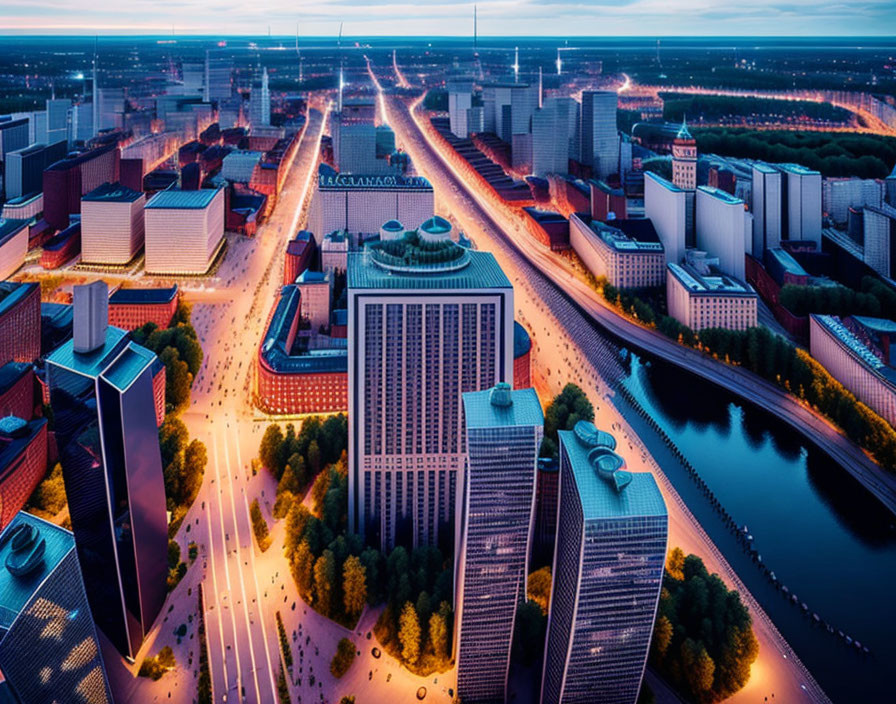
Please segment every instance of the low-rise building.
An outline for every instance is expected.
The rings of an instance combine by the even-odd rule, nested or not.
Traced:
[[[293,239],[288,242],[285,254],[283,285],[295,283],[297,277],[304,271],[312,266],[317,252],[316,242],[313,234],[307,230],[300,230]]]
[[[872,409],[892,426],[896,426],[896,371],[874,347],[864,342],[836,316],[812,314],[810,318],[810,353],[838,381],[850,391],[863,403]],[[880,321],[891,325],[890,321]]]
[[[701,330],[707,328],[723,328],[735,330],[744,330],[757,325],[758,296],[752,287],[740,280],[725,274],[717,273],[702,275],[693,267],[687,264],[668,263],[667,268],[667,302],[669,315],[693,330]]]
[[[29,238],[28,221],[12,219],[0,219],[0,280],[8,278],[22,266],[28,249]]]
[[[312,334],[316,332],[321,328],[329,325],[330,317],[330,302],[332,291],[332,278],[329,272],[318,272],[305,269],[297,278],[295,283],[299,290],[300,298],[300,317],[311,325]]]
[[[132,330],[152,321],[161,329],[167,328],[170,324],[178,305],[178,285],[165,288],[119,288],[109,297],[108,314],[108,324],[127,330]]]
[[[345,272],[347,268],[347,263],[349,248],[349,237],[347,231],[343,230],[332,231],[325,235],[321,244],[321,269],[324,271]]]
[[[528,216],[525,220],[528,230],[540,243],[554,251],[561,251],[569,249],[569,221],[561,214],[532,207],[524,207],[523,212]]]
[[[105,183],[81,198],[81,246],[82,262],[88,264],[113,265],[127,265],[143,247],[145,230],[144,221],[145,196],[142,192],[133,190],[118,183]]]
[[[43,245],[39,264],[45,269],[50,270],[59,268],[79,254],[81,249],[81,222],[77,221],[64,230],[50,237]]]
[[[208,271],[224,242],[224,188],[187,191],[170,188],[156,194],[145,206],[146,242],[145,270],[150,274],[201,275]]]
[[[27,420],[33,418],[36,405],[35,392],[35,378],[33,366],[22,362],[10,362],[0,367],[0,418],[10,415]]]
[[[650,221],[646,219],[615,220],[610,223],[603,223],[580,213],[573,213],[570,218],[570,244],[594,276],[603,276],[614,286],[621,288],[639,288],[657,286],[663,284],[665,261],[664,249]]]

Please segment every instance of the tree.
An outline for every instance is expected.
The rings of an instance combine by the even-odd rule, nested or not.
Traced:
[[[332,471],[325,471],[319,473],[316,477],[311,491],[312,499],[313,513],[319,518],[323,518],[324,506],[324,500],[330,487]]]
[[[431,601],[428,593],[424,590],[419,593],[415,606],[415,610],[417,614],[419,624],[421,624],[421,630],[427,626],[433,610],[431,605]],[[421,639],[424,637],[421,633]]]
[[[517,608],[513,647],[514,657],[525,665],[530,665],[538,660],[543,650],[546,625],[546,617],[538,604],[533,601],[529,600]]]
[[[283,434],[278,424],[271,424],[266,429],[259,447],[259,459],[266,468],[277,476],[277,457],[280,447],[283,442]]]
[[[678,547],[676,547],[671,550],[667,559],[666,571],[672,579],[675,579],[680,581],[684,579],[684,572],[685,556],[683,551]]]
[[[312,440],[308,447],[307,458],[308,463],[312,472],[316,474],[322,469],[322,455],[318,444],[316,440]]]
[[[703,645],[697,643],[689,638],[682,643],[681,654],[684,675],[689,685],[691,694],[699,701],[715,701],[711,695],[715,668],[715,664]]]
[[[300,594],[305,601],[310,601],[312,594],[312,587],[314,576],[314,570],[315,564],[314,557],[309,548],[307,541],[302,540],[299,544],[293,555],[291,562],[293,576]]]
[[[307,481],[304,459],[297,453],[293,453],[288,460],[278,485],[278,491],[288,491],[297,495],[301,494]]]
[[[189,433],[187,428],[183,422],[173,414],[166,415],[162,425],[159,430],[159,435],[160,449],[163,467],[167,466],[186,446],[189,439]]]
[[[545,615],[548,613],[551,591],[551,580],[552,580],[550,567],[545,566],[534,572],[529,575],[527,581],[527,594],[528,598],[538,604]]]
[[[343,595],[345,611],[349,616],[357,616],[363,609],[367,599],[366,575],[362,564],[358,557],[351,555],[345,561],[343,568]]]
[[[448,631],[444,616],[439,613],[433,613],[429,619],[429,637],[432,650],[435,656],[442,661],[446,661],[448,657]]]
[[[594,421],[594,408],[581,388],[569,382],[564,388],[560,394],[551,402],[545,412],[544,437],[550,439],[554,445],[542,445],[540,456],[551,456],[544,453],[555,447],[558,440],[557,430],[571,430],[579,420]]]
[[[288,556],[294,553],[300,542],[304,539],[305,531],[310,515],[309,511],[300,501],[296,501],[290,508],[287,515],[285,531],[285,551]]]
[[[407,600],[402,610],[399,623],[399,631],[398,636],[402,649],[401,653],[404,660],[412,665],[419,659],[421,631],[416,611],[413,604]]]
[[[190,503],[198,493],[208,460],[206,446],[199,439],[193,439],[184,451],[184,459],[183,463],[184,475],[181,485],[182,503]]]
[[[173,540],[169,540],[167,553],[168,565],[169,569],[177,566],[180,561],[181,552],[179,544]]]
[[[360,556],[360,561],[365,570],[367,591],[368,595],[368,604],[373,605],[379,603],[382,599],[382,579],[384,575],[384,560],[381,552],[373,548],[369,547],[364,549]]]
[[[176,665],[176,660],[172,648],[166,645],[158,652],[157,658],[159,665],[166,669],[173,669]]]
[[[673,628],[671,623],[667,617],[661,614],[657,617],[654,628],[652,647],[660,659],[664,657],[670,645],[673,635]]]
[[[348,670],[354,661],[356,654],[356,649],[354,643],[347,638],[342,638],[337,645],[337,650],[331,662],[330,669],[332,675],[337,679],[342,677]]]
[[[260,506],[257,499],[253,499],[250,508],[250,515],[254,533],[260,549],[263,553],[270,546],[271,540],[267,524],[261,512]]]
[[[333,606],[332,601],[336,577],[336,568],[333,553],[328,549],[323,552],[316,562],[314,568],[315,608],[323,615],[330,616]]]
[[[183,407],[188,403],[193,378],[186,363],[180,357],[176,348],[166,346],[159,356],[160,361],[166,366],[166,403],[177,410]]]

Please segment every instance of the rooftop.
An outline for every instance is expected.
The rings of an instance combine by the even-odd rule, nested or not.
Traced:
[[[260,352],[261,360],[276,373],[298,374],[319,373],[347,373],[348,367],[347,348],[341,346],[336,348],[311,350],[301,355],[294,355],[287,345],[291,347],[290,329],[299,311],[300,295],[298,287],[294,285],[283,286],[280,297],[262,341]]]
[[[782,248],[779,247],[775,248],[769,248],[767,251],[767,256],[772,257],[789,273],[798,276],[808,276],[808,274],[795,258],[787,251]]]
[[[21,283],[10,281],[0,281],[0,314],[4,313],[20,303],[28,297],[39,285],[33,282],[27,283]]]
[[[663,246],[650,220],[645,218],[637,219],[613,220],[607,223],[592,219],[587,215],[576,213],[572,217],[587,225],[596,236],[608,246],[622,252],[645,252],[654,253],[663,251]]]
[[[28,224],[28,220],[22,219],[0,218],[0,246],[3,246],[10,239],[20,231]]]
[[[514,321],[514,359],[521,357],[530,351],[531,347],[531,339],[529,333],[523,325],[516,321]]]
[[[147,202],[146,209],[203,209],[208,207],[221,189],[203,189],[188,191],[173,188],[169,188],[159,192]]]
[[[896,383],[896,371],[882,361],[851,331],[836,316],[828,315],[810,314],[813,318],[833,336],[858,361],[870,370],[885,378],[891,384]]]
[[[363,252],[348,253],[348,289],[472,289],[511,288],[511,284],[491,253],[468,250],[449,240],[434,242],[423,241],[414,232],[406,233],[405,238],[389,241],[368,243]]]
[[[896,333],[896,322],[883,318],[854,315],[851,317],[863,327],[869,330],[880,333],[891,334]]]
[[[329,284],[329,274],[326,272],[312,271],[307,269],[297,276],[296,283],[311,284]]]
[[[607,432],[598,430],[592,423],[580,420],[574,431],[559,430],[561,454],[567,458],[579,495],[585,520],[620,519],[644,516],[667,516],[667,511],[662,496],[652,475],[645,472],[630,473],[624,470],[624,461],[615,451],[615,439]]]
[[[14,416],[6,416],[0,419],[0,481],[6,481],[9,475],[15,472],[19,469],[21,462],[16,461],[20,454],[24,451],[47,424],[47,419],[39,418],[29,422]]]
[[[644,175],[670,191],[677,192],[682,192],[682,189],[653,171],[645,171]]]
[[[512,390],[508,384],[504,383],[487,390],[463,393],[466,428],[522,426],[544,426],[544,417],[540,402],[533,388]]]
[[[789,163],[778,164],[779,169],[782,171],[804,176],[813,175],[820,175],[820,172],[798,164]]]
[[[135,343],[131,342],[106,370],[101,375],[119,391],[125,391],[147,367],[151,367],[156,359],[156,355],[149,350]]]
[[[48,355],[46,362],[85,376],[95,378],[108,367],[127,345],[128,333],[120,328],[108,326],[104,346],[85,354],[73,352],[74,341],[70,339]]]
[[[95,202],[133,202],[144,196],[144,194],[129,188],[119,183],[110,183],[108,182],[101,185],[80,198],[82,201]]]
[[[8,628],[44,581],[74,547],[74,539],[71,532],[24,512],[20,511],[0,534],[0,626]]]
[[[451,223],[443,217],[436,215],[434,215],[423,223],[420,227],[420,229],[435,235],[441,235],[450,232],[452,228]]]
[[[767,174],[771,174],[780,173],[780,171],[773,166],[764,162],[757,162],[752,163],[752,168],[761,173]]]
[[[169,303],[177,297],[178,287],[176,284],[170,287],[156,288],[119,288],[109,297],[109,304],[160,304]]]
[[[722,294],[730,296],[734,295],[756,297],[756,292],[752,287],[736,278],[728,275],[719,273],[710,275],[702,275],[694,268],[686,264],[667,263],[670,272],[693,294],[717,295]]]
[[[736,197],[721,189],[710,186],[698,186],[697,190],[705,193],[717,199],[732,205],[738,204],[743,205],[744,201]]]

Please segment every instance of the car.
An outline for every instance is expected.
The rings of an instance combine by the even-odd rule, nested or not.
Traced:
[[[386,679],[386,681],[387,683],[391,681],[392,674],[390,673],[388,673]]]
[[[373,647],[371,653],[373,657],[379,659],[381,656],[381,652],[378,647]]]
[[[421,686],[417,689],[416,695],[417,699],[422,701],[426,696],[427,692],[426,688]]]

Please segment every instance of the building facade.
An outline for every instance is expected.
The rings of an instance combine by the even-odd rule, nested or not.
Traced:
[[[179,298],[177,284],[167,288],[149,288],[145,289],[129,288],[119,288],[110,296],[108,304],[108,324],[126,330],[133,330],[152,321],[160,330],[169,327],[178,305]]]
[[[896,271],[896,208],[885,205],[881,208],[867,207],[863,209],[862,227],[863,231],[864,245],[863,257],[866,264],[879,274],[886,277],[891,277]]]
[[[699,186],[696,195],[696,245],[700,249],[719,259],[721,270],[737,278],[743,279],[745,272],[745,253],[752,253],[752,225],[748,231],[743,201],[719,189],[706,186]],[[747,249],[747,237],[751,246]]]
[[[8,415],[0,418],[0,529],[8,525],[27,501],[47,472],[48,444],[47,423],[46,419],[41,418],[30,421],[26,418]],[[33,413],[33,400],[28,414]]]
[[[744,330],[757,325],[758,296],[751,286],[730,276],[723,274],[702,275],[689,265],[670,263],[667,270],[667,302],[669,315],[684,325],[696,331],[708,328],[722,328],[734,330]]]
[[[786,240],[806,240],[815,242],[817,247],[821,249],[822,189],[821,173],[796,164],[783,164],[778,167],[782,172],[782,180],[785,184],[784,202],[787,225]]]
[[[506,699],[515,618],[518,605],[525,601],[535,509],[536,468],[543,431],[544,418],[539,400],[532,388],[511,391],[510,384],[499,384],[490,390],[465,393],[463,399],[467,441],[467,460],[463,473],[459,534],[456,627],[457,694],[463,701],[503,703]]]
[[[663,247],[667,262],[679,263],[685,258],[687,224],[687,192],[658,175],[650,171],[644,173],[644,195],[645,215],[652,222]]]
[[[131,261],[143,247],[145,234],[144,215],[145,195],[117,183],[106,183],[81,197],[81,244],[82,262],[89,264],[124,265]]]
[[[167,559],[167,524],[165,494],[159,446],[153,381],[159,362],[154,354],[129,340],[128,333],[117,328],[106,328],[106,319],[92,323],[104,330],[101,346],[81,352],[84,341],[94,337],[75,326],[75,338],[60,347],[47,357],[47,376],[66,491],[76,545],[93,616],[97,624],[122,655],[134,657],[159,612],[166,597]]]
[[[762,256],[765,250],[779,247],[782,237],[782,175],[779,170],[767,164],[756,162],[752,167],[752,184],[751,193],[753,220],[752,252],[758,257]]]
[[[0,367],[0,418],[11,415],[28,420],[33,417],[36,406],[35,382],[34,367],[30,364],[11,361]]]
[[[60,527],[21,511],[0,535],[0,559],[5,568],[0,571],[0,663],[4,676],[0,693],[22,704],[84,704],[111,704],[113,699],[101,652],[99,637],[92,618],[72,533]]]
[[[223,244],[224,226],[224,189],[203,189],[196,191],[183,191],[169,188],[156,194],[145,206],[145,268],[147,273],[201,275],[208,271]]]
[[[553,98],[545,99],[543,106],[535,111],[532,118],[532,173],[539,177],[545,177],[549,174],[569,174],[569,159],[579,159],[580,149],[579,139],[581,115],[581,105],[572,98]]]
[[[584,91],[582,95],[581,130],[581,161],[592,168],[596,177],[605,180],[619,171],[619,161],[620,143],[617,126],[617,109],[618,97],[614,91]]]
[[[40,288],[37,283],[17,283],[10,281],[0,281],[0,365],[12,361],[31,363],[41,355],[41,311]]]
[[[607,278],[609,283],[620,288],[640,288],[660,285],[664,279],[665,256],[664,249],[652,227],[643,229],[642,239],[628,234],[618,227],[590,219],[586,214],[573,213],[570,218],[570,244],[594,276]],[[612,222],[620,225],[621,220]],[[644,221],[649,226],[651,222]]]
[[[9,277],[13,274],[23,265],[29,243],[29,235],[28,220],[0,219],[0,281]]]
[[[408,544],[450,544],[453,540],[458,474],[467,455],[460,397],[464,392],[482,390],[513,379],[513,288],[491,254],[462,248],[448,240],[427,244],[424,256],[417,233],[408,233],[404,239],[368,245],[364,252],[350,254],[348,270],[349,410],[349,528],[388,550],[397,542]]]
[[[883,418],[892,426],[896,427],[896,371],[885,361],[881,359],[835,316],[811,314],[810,319],[810,354],[838,381],[856,396],[862,402]]]
[[[661,589],[667,542],[668,519],[664,501],[651,474],[625,472],[623,459],[615,453],[616,439],[587,422],[579,421],[573,431],[560,431],[560,495],[550,614],[548,620],[541,703],[600,702],[604,704],[634,704],[640,690]]]

